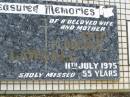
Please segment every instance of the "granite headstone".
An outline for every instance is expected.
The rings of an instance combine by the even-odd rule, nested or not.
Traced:
[[[58,79],[81,80],[112,80],[119,79],[118,46],[117,20],[116,7],[107,5],[103,6],[88,4],[83,4],[55,2],[44,2],[38,1],[31,2],[31,0],[24,2],[17,0],[13,2],[13,0],[5,0],[11,3],[4,4],[0,1],[0,80],[13,79]],[[41,8],[43,4],[45,9]]]

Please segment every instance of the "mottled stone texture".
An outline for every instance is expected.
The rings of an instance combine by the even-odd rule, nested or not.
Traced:
[[[114,26],[110,27],[107,27],[106,32],[106,37],[101,41],[100,45],[102,49],[97,49],[96,47],[90,48],[82,48],[78,47],[78,48],[72,46],[65,47],[65,41],[69,42],[70,41],[76,41],[82,44],[82,42],[86,40],[80,35],[83,33],[87,33],[86,31],[70,30],[60,30],[60,26],[61,26],[60,22],[59,22],[55,24],[49,24],[49,19],[54,18],[58,18],[61,20],[65,18],[66,19],[74,19],[95,20],[91,18],[69,17],[63,17],[59,16],[55,17],[51,16],[33,15],[15,14],[6,14],[0,13],[0,79],[18,79],[18,74],[21,73],[27,72],[34,73],[38,72],[42,73],[53,72],[76,72],[76,76],[72,79],[116,79],[119,77],[102,77],[104,78],[96,77],[95,75],[90,78],[85,78],[81,77],[81,70],[65,70],[64,65],[65,62],[69,62],[73,61],[78,63],[83,62],[98,62],[100,63],[105,62],[109,62],[111,63],[116,62],[118,67],[118,46],[117,25],[116,11],[114,8],[114,14],[116,15],[107,19],[102,17],[99,19],[94,19],[97,20],[106,20],[115,21]],[[7,2],[36,3],[45,4],[40,0],[0,0],[2,3],[2,1]],[[50,79],[69,79],[71,78],[47,78]],[[43,77],[39,79],[46,79]],[[90,5],[88,6],[92,6],[94,5]],[[119,75],[119,70],[118,73]]]

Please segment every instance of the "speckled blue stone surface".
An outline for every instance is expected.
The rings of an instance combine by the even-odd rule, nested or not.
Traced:
[[[118,39],[117,26],[116,7],[112,7],[114,8],[113,13],[115,15],[109,18],[105,18],[101,16],[99,19],[93,18],[74,17],[56,16],[33,15],[23,14],[14,14],[0,13],[0,80],[13,79],[69,79],[80,80],[84,79],[101,80],[99,79],[105,80],[109,80],[118,79],[119,77],[118,51]],[[71,19],[82,20],[80,19],[87,20],[92,20],[101,21],[101,20],[114,22],[113,26],[107,26],[105,32],[76,30],[77,29],[71,30],[60,29],[62,23],[58,22],[55,24],[50,24],[49,21],[51,19],[57,19],[57,17],[60,21],[65,18],[66,20]],[[44,4],[49,2],[42,2],[42,0],[0,0],[0,2],[24,3]],[[100,70],[103,72],[105,71],[109,72],[109,70],[115,71],[117,75],[113,76],[107,76],[109,75],[101,76],[97,76],[94,72],[94,70]],[[115,67],[112,64],[112,68],[102,69],[101,66],[102,63],[116,63]],[[79,70],[80,63],[91,63],[88,67],[88,69],[83,68]],[[55,77],[47,77],[46,73],[62,73],[60,77],[53,75]],[[65,63],[70,63],[74,62],[78,64],[78,67],[77,65],[65,68]],[[63,73],[73,73],[76,75],[73,77],[63,77]],[[100,7],[97,5],[86,5],[78,4],[83,6]],[[93,63],[99,63],[96,69],[91,69],[94,68]],[[33,76],[26,75],[26,73],[35,73],[35,77]],[[38,73],[42,73],[44,74],[40,77],[37,76]],[[59,5],[64,4],[64,3],[54,3]],[[85,73],[83,72],[88,72],[85,78]],[[23,77],[19,77],[21,72]],[[67,5],[72,5],[68,3],[65,3]],[[111,64],[107,64],[108,68]],[[87,71],[91,70],[91,74]],[[104,32],[106,34],[100,34]],[[71,4],[74,5],[79,5],[77,4]],[[88,33],[93,33],[91,35]]]

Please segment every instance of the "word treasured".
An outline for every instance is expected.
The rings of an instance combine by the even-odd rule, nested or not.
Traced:
[[[38,11],[38,5],[26,5],[22,4],[24,5],[18,4],[5,4],[7,3],[3,4],[5,3],[0,3],[0,11],[6,11],[10,12],[8,11],[12,12],[10,11],[15,12],[20,12],[24,11],[25,12],[30,12],[28,13],[33,12],[37,13]]]

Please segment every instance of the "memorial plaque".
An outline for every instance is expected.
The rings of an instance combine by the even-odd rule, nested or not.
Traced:
[[[0,6],[0,66],[0,80],[11,79],[59,79],[90,80],[112,80],[119,79],[118,46],[117,20],[116,6],[109,6],[107,5],[103,6],[87,4],[75,4],[56,2],[45,2],[38,4],[34,4],[28,3],[30,4],[18,3],[2,3],[1,1]]]

